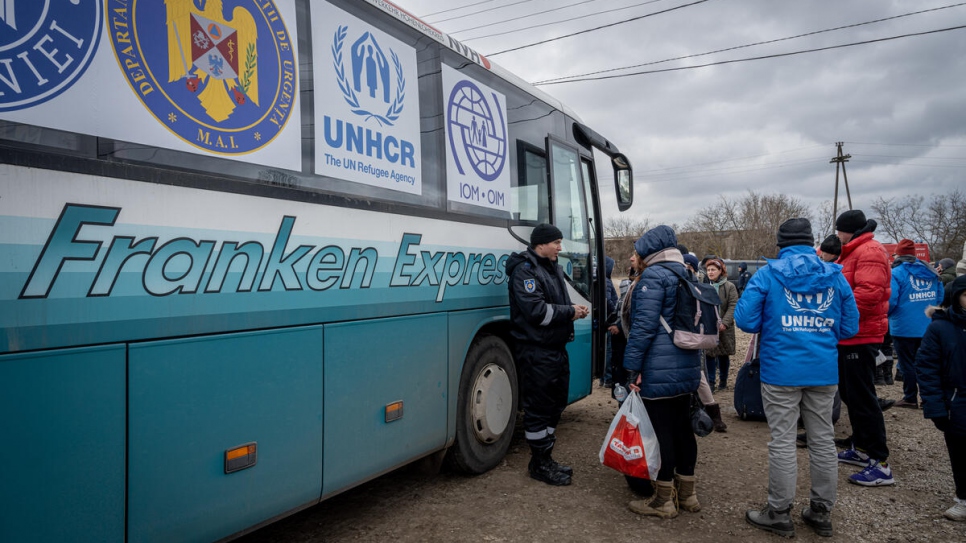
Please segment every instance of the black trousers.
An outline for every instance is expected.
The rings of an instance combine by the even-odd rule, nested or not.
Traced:
[[[918,404],[918,400],[919,392],[915,367],[915,358],[923,338],[907,337],[898,337],[894,336],[893,339],[897,364],[903,376],[902,388],[903,390],[903,400]]]
[[[517,344],[515,356],[522,370],[522,396],[524,413],[523,422],[526,440],[532,445],[543,446],[552,444],[555,430],[568,399],[570,370],[568,356],[564,348],[550,349],[530,344]]]
[[[865,344],[861,345],[838,345],[839,390],[842,401],[847,407],[853,433],[852,440],[855,447],[868,455],[873,459],[881,462],[887,460],[889,452],[886,442],[886,433],[883,415],[879,405],[874,383],[875,359],[878,349],[878,344]]]
[[[962,500],[966,500],[966,435],[961,434],[957,435],[950,432],[945,432],[944,436],[952,467],[956,497]]]
[[[617,334],[610,335],[611,343],[611,379],[613,383],[619,383],[626,386],[627,375],[623,365],[624,355],[627,344],[627,339],[622,331]]]
[[[697,458],[697,444],[690,420],[690,393],[670,398],[650,400],[642,399],[658,439],[661,456],[661,467],[657,478],[661,481],[672,481],[674,473],[687,476],[693,476]]]

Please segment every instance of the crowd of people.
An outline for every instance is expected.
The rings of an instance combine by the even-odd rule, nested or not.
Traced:
[[[888,406],[877,396],[875,386],[885,370],[892,379],[891,357],[882,352],[889,337],[903,382],[903,397],[895,406],[919,409],[945,436],[955,487],[953,504],[943,515],[952,521],[966,521],[966,256],[960,270],[952,259],[941,259],[935,268],[916,258],[912,240],[900,240],[891,256],[875,237],[876,223],[859,210],[849,210],[835,219],[835,233],[817,245],[808,219],[791,217],[776,231],[777,257],[752,275],[743,265],[734,281],[729,280],[723,259],[708,254],[701,261],[678,242],[674,229],[664,225],[646,231],[634,244],[626,280],[615,290],[611,277],[616,262],[606,259],[608,357],[603,382],[621,384],[641,397],[657,436],[661,457],[661,469],[653,481],[627,476],[628,487],[642,498],[627,505],[639,515],[666,518],[700,510],[695,469],[698,451],[690,414],[696,396],[714,422],[715,432],[727,431],[712,392],[727,389],[731,358],[735,353],[735,327],[758,336],[762,401],[770,433],[768,496],[762,508],[745,512],[746,521],[757,528],[787,537],[796,533],[791,509],[797,484],[796,433],[800,423],[806,430],[811,480],[809,503],[801,512],[801,520],[821,537],[833,535],[832,512],[837,498],[838,465],[859,467],[847,480],[861,486],[895,485],[883,412]],[[588,316],[589,308],[571,303],[562,270],[556,261],[563,237],[557,228],[546,224],[534,228],[528,249],[512,256],[507,265],[516,359],[521,363],[525,436],[531,449],[530,477],[552,485],[570,485],[574,470],[552,460],[555,428],[566,403],[569,372],[565,345],[573,336],[573,321]],[[718,346],[704,351],[677,346],[666,326],[674,317],[679,287],[686,281],[708,283],[719,296]],[[844,441],[834,439],[832,412],[837,392],[847,409],[853,434]]]

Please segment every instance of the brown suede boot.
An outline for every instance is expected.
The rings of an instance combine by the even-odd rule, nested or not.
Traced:
[[[659,480],[655,482],[655,495],[650,501],[646,500],[631,501],[628,505],[630,510],[641,515],[648,516],[654,516],[667,519],[676,517],[678,513],[676,502],[675,490],[673,481],[661,481]]]
[[[701,506],[696,496],[696,477],[674,474],[674,483],[678,508],[688,512],[700,512]]]
[[[721,417],[721,413],[719,404],[715,404],[704,405],[705,410],[713,421],[713,429],[717,432],[727,432],[727,426],[723,421]]]

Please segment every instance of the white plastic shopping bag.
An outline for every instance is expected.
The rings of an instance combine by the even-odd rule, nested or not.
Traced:
[[[661,464],[659,445],[652,425],[638,392],[631,392],[612,422],[599,454],[601,463],[624,474],[644,479],[656,480]]]

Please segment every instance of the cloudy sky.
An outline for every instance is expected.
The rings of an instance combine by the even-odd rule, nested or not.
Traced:
[[[683,224],[696,210],[714,203],[719,197],[740,198],[751,190],[766,194],[782,193],[799,199],[814,209],[834,196],[836,142],[845,142],[844,152],[853,156],[846,166],[854,208],[867,208],[875,198],[944,194],[962,186],[966,167],[966,3],[944,0],[395,0],[397,4],[532,83],[576,76],[599,79],[539,86],[574,109],[587,124],[612,141],[630,158],[635,169],[635,206],[626,213],[636,220]],[[612,188],[604,191],[605,218],[618,214]],[[559,39],[554,38],[607,25],[601,29]],[[847,206],[843,185],[840,189],[840,210]],[[600,168],[601,179],[613,178],[608,168]],[[500,53],[547,39],[551,42]]]

